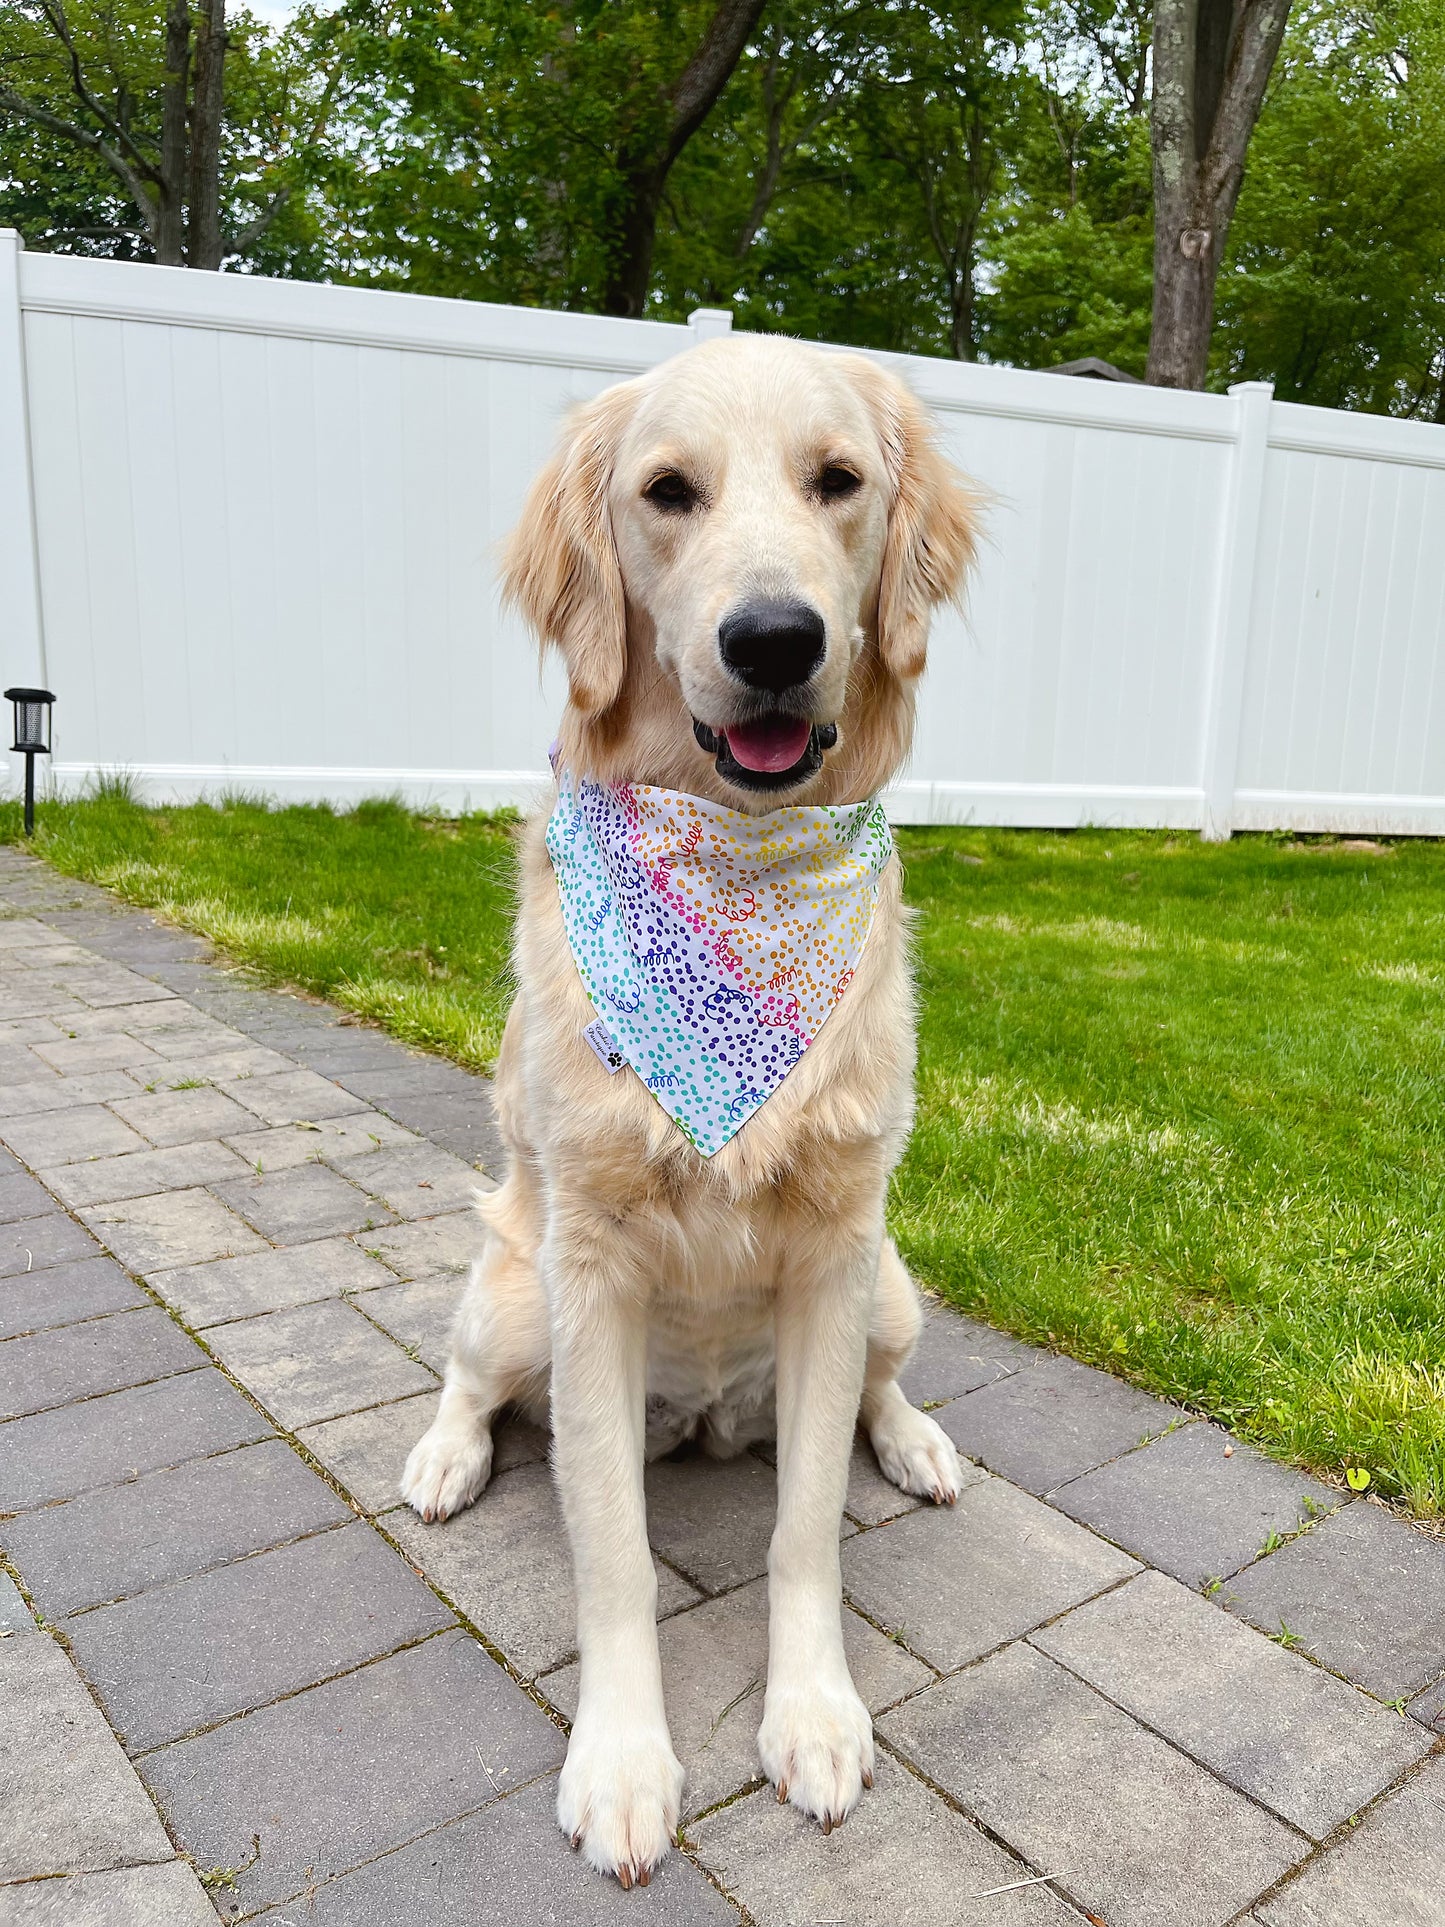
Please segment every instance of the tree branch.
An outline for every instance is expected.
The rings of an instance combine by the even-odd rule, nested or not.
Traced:
[[[730,77],[762,13],[766,0],[719,0],[704,38],[670,91],[672,119],[662,158],[662,172],[666,172],[707,116]]]
[[[265,234],[289,202],[292,192],[290,185],[284,185],[273,197],[262,213],[229,241],[226,252],[244,256]]]
[[[159,176],[125,126],[94,97],[85,82],[78,51],[75,46],[60,0],[41,0],[41,9],[54,34],[66,51],[69,62],[72,91],[85,108],[131,156],[132,162],[143,177],[159,186]]]
[[[0,84],[0,107],[98,155],[122,183],[141,216],[147,238],[154,242],[157,214],[156,204],[146,190],[147,181],[98,134],[29,101],[9,87]]]
[[[1201,162],[1200,183],[1212,204],[1220,205],[1228,198],[1228,216],[1232,216],[1233,204],[1242,178],[1244,159],[1285,30],[1290,0],[1243,0],[1233,38],[1212,128]]]

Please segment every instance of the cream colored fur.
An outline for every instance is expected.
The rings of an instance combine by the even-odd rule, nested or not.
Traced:
[[[882,1226],[886,1184],[911,1127],[914,1013],[898,862],[886,870],[871,935],[849,992],[787,1080],[719,1154],[704,1160],[630,1072],[609,1077],[581,1037],[593,1014],[568,946],[539,816],[525,829],[515,955],[519,990],[507,1023],[495,1090],[511,1164],[504,1185],[481,1207],[489,1237],[459,1312],[439,1415],[406,1464],[403,1495],[427,1519],[443,1520],[474,1500],[489,1478],[493,1418],[507,1404],[551,1414],[554,1464],[575,1563],[582,1686],[558,1800],[558,1821],[597,1869],[645,1882],[677,1829],[683,1776],[668,1735],[655,1632],[656,1580],[646,1535],[643,1458],[690,1436],[722,1456],[776,1430],[779,1510],[769,1558],[770,1658],[758,1753],[780,1794],[831,1828],[872,1781],[872,1727],[843,1659],[838,1534],[855,1425],[861,1417],[884,1472],[906,1490],[950,1503],[958,1491],[958,1458],[942,1429],[906,1402],[896,1382],[920,1329],[918,1296]],[[572,768],[607,779],[660,783],[744,809],[859,799],[876,791],[905,757],[931,608],[957,591],[973,549],[974,498],[934,447],[925,413],[907,391],[872,364],[774,338],[709,343],[586,405],[533,489],[508,555],[507,585],[544,640],[564,650],[571,689],[560,740]],[[694,741],[691,720],[729,721],[738,690],[718,656],[718,620],[745,595],[804,596],[825,616],[826,656],[813,682],[815,722],[837,721],[839,742],[809,785],[771,798],[730,788]],[[661,515],[644,492],[661,470],[681,472],[700,492],[692,513]],[[819,497],[820,468],[842,461],[861,483],[844,502]]]

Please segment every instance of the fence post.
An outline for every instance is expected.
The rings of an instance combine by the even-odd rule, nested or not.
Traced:
[[[1206,699],[1203,756],[1203,838],[1209,841],[1227,841],[1232,831],[1252,599],[1273,386],[1271,382],[1244,382],[1229,387],[1236,409],[1236,430],[1230,480],[1222,527],[1221,571]]]
[[[38,576],[38,561],[28,425],[28,410],[19,278],[22,241],[17,231],[0,227],[0,598],[5,613],[0,638],[4,682],[45,686],[46,670]]]
[[[700,308],[690,312],[687,324],[694,338],[694,345],[703,341],[730,334],[733,322],[732,310]]]

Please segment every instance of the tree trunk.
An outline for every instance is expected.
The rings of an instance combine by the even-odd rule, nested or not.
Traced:
[[[215,271],[221,267],[222,245],[220,218],[219,161],[223,98],[223,71],[227,40],[225,25],[225,0],[197,0],[196,38],[190,151],[187,262],[191,268]]]
[[[661,134],[642,148],[625,150],[619,158],[621,192],[614,217],[612,252],[602,298],[604,313],[639,319],[644,312],[654,253],[656,218],[669,171],[720,95],[763,11],[765,0],[719,0],[703,39],[667,96]]]
[[[615,227],[616,242],[603,295],[603,311],[609,315],[640,319],[644,315],[654,253],[656,218],[668,169],[664,167],[636,173],[624,181],[624,192]]]
[[[1155,204],[1154,299],[1147,379],[1157,385],[1202,390],[1207,370],[1217,276],[1243,178],[1245,158],[1286,22],[1290,0],[1156,0],[1153,46],[1154,82],[1151,122]]]
[[[184,202],[186,178],[187,114],[191,24],[187,0],[169,0],[166,19],[165,76],[163,94],[159,203],[155,227],[156,260],[160,265],[184,265]]]

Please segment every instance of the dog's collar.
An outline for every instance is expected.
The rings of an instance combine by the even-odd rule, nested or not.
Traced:
[[[684,793],[645,785],[603,786],[558,768],[558,799],[547,828],[547,849],[555,869],[570,947],[599,1020],[587,1028],[588,1041],[610,1070],[630,1066],[702,1154],[714,1155],[775,1090],[804,1053],[852,980],[871,927],[881,879],[894,844],[879,800],[841,807],[793,806],[754,817]]]

